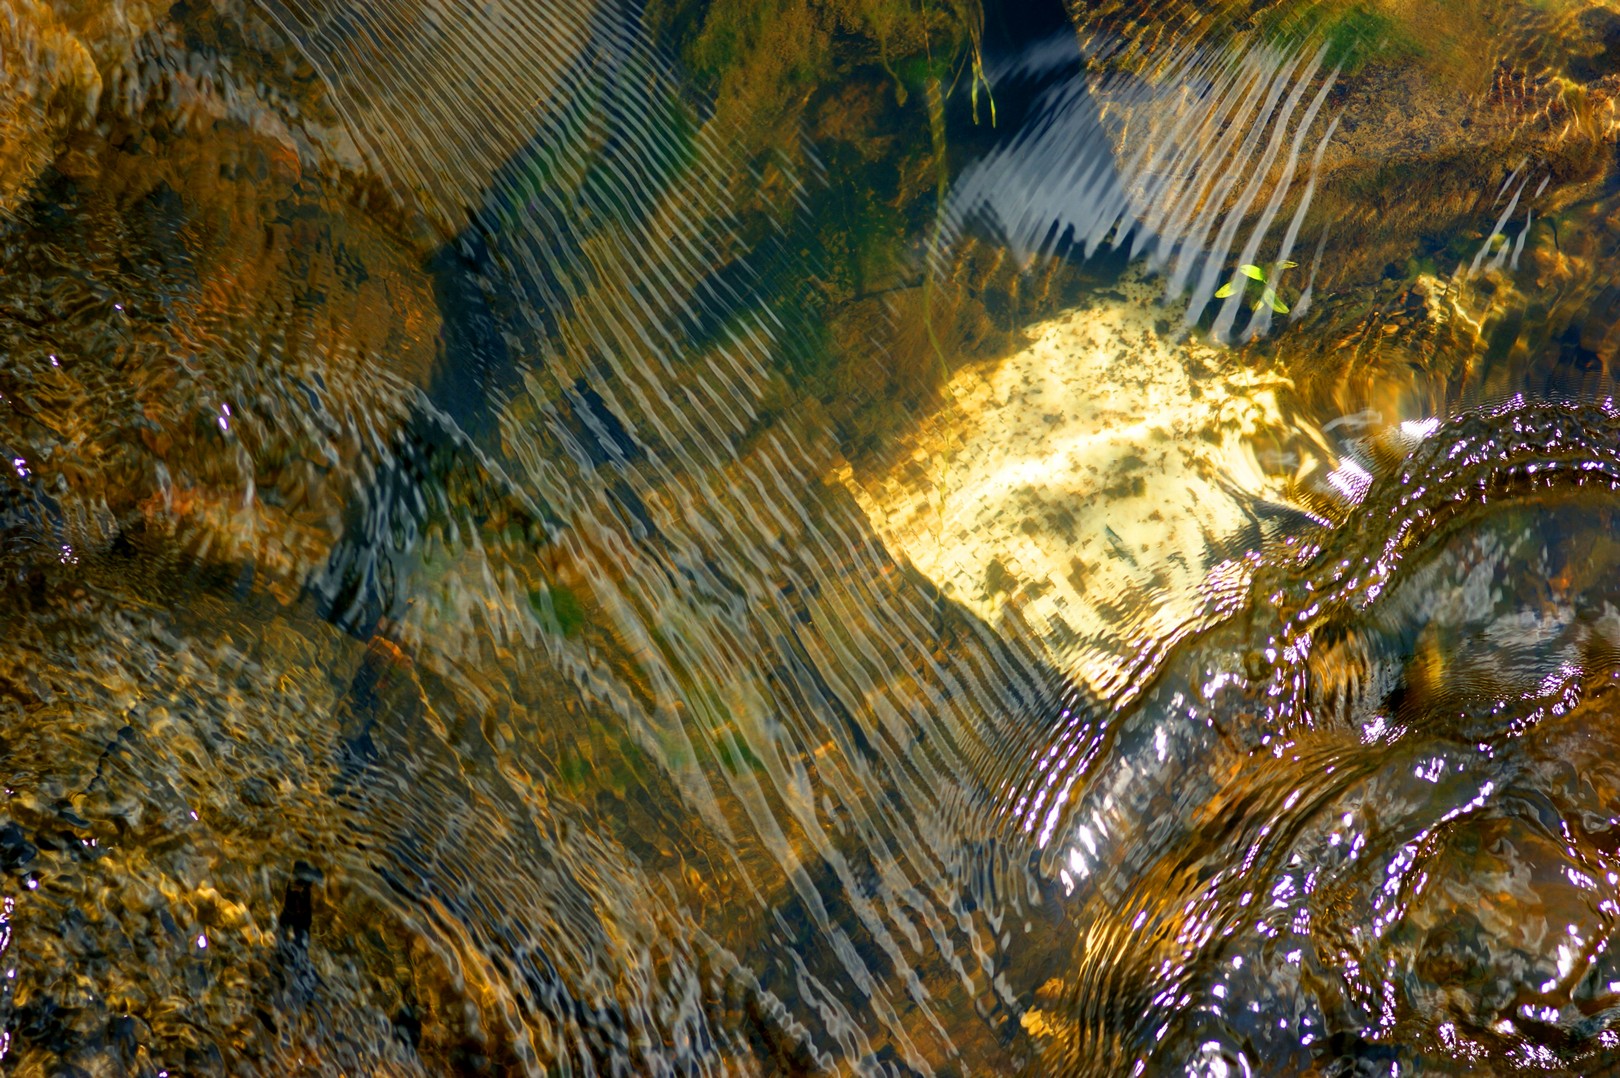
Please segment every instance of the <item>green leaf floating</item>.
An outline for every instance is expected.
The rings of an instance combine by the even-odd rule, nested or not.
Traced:
[[[1280,299],[1273,287],[1266,283],[1266,277],[1261,267],[1253,264],[1242,264],[1237,268],[1240,274],[1265,286],[1262,295],[1252,306],[1256,312],[1269,305],[1276,313],[1282,314],[1289,311],[1288,305]],[[1214,297],[1218,299],[1228,298],[1234,294],[1235,287],[1233,282],[1228,282],[1215,291]],[[1283,261],[1276,264],[1279,269],[1294,268],[1298,264],[1291,261]]]
[[[1288,305],[1281,300],[1272,288],[1268,287],[1263,291],[1260,300],[1256,302],[1254,309],[1259,310],[1262,305],[1269,305],[1273,311],[1279,314],[1286,314],[1289,310]]]

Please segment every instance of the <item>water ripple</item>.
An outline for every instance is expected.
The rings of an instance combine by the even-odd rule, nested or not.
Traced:
[[[0,22],[0,252],[0,612],[9,646],[0,654],[0,1055],[19,1070],[151,1073],[1041,1073],[1370,1067],[1468,1056],[1594,1070],[1612,1047],[1615,779],[1603,736],[1620,636],[1610,525],[1620,454],[1613,408],[1515,401],[1451,418],[1457,398],[1323,410],[1320,388],[1347,368],[1305,362],[1347,337],[1353,291],[1426,221],[1492,228],[1412,286],[1431,351],[1369,314],[1356,331],[1423,357],[1434,386],[1501,350],[1469,392],[1524,380],[1514,273],[1576,279],[1548,215],[1602,229],[1611,203],[1567,192],[1605,174],[1603,93],[1505,96],[1548,43],[1507,54],[1490,147],[1548,149],[1520,166],[1500,154],[1454,181],[1469,196],[1401,217],[1376,247],[1327,246],[1329,229],[1377,217],[1353,182],[1391,143],[1365,140],[1380,86],[1319,35],[1252,34],[1173,5],[1151,36],[1122,33],[1117,5],[1099,4],[1072,37],[985,75],[972,5],[930,4],[910,17],[783,9],[748,72],[774,89],[713,102],[653,35],[655,4],[280,1],[107,7],[15,1]],[[1007,526],[997,496],[1039,488],[1028,552],[1067,548],[1066,586],[977,558]],[[973,143],[951,63],[977,91],[1040,81],[1026,126]],[[841,122],[896,181],[863,192],[805,134]],[[837,95],[777,61],[798,33],[842,57]],[[885,520],[888,492],[943,492],[937,514]],[[1282,291],[1295,302],[1277,356],[1264,352]],[[1314,242],[1309,283],[1297,297],[1283,272]],[[1570,310],[1608,287],[1589,271],[1562,300]],[[736,112],[770,97],[764,136]],[[1222,288],[1264,278],[1277,304]],[[1152,272],[1184,308],[1141,297]],[[1600,321],[1570,351],[1609,349]]]

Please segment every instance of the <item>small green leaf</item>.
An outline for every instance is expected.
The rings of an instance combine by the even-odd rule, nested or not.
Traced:
[[[1261,298],[1262,303],[1269,304],[1274,311],[1279,314],[1284,314],[1288,313],[1289,309],[1288,305],[1279,298],[1273,289],[1266,288]]]
[[[1215,298],[1223,299],[1231,296],[1234,290],[1232,284],[1229,282],[1220,287],[1214,294]]]
[[[1283,261],[1278,264],[1280,268],[1296,268],[1299,263],[1292,261]]]
[[[1263,270],[1258,266],[1251,264],[1246,264],[1238,266],[1239,272],[1254,280],[1263,282],[1265,278]]]

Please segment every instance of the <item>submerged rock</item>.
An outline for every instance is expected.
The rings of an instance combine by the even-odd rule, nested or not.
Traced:
[[[1204,585],[1214,572],[1247,572],[1237,563],[1282,522],[1303,519],[1282,504],[1328,457],[1320,436],[1286,421],[1277,394],[1291,385],[1285,373],[1248,370],[1234,353],[1174,335],[1149,283],[1133,280],[1052,321],[1029,328],[1030,345],[1005,359],[960,369],[946,388],[948,405],[919,426],[908,458],[885,473],[867,477],[846,469],[842,475],[892,552],[938,583],[945,595],[1006,632],[1033,634],[1064,671],[1104,699],[1119,694],[1135,651],[1147,640],[1165,639],[1200,621],[1209,600]]]
[[[1036,657],[985,634],[878,553],[848,499],[819,483],[836,457],[801,383],[773,416],[760,408],[803,343],[773,304],[801,280],[757,288],[748,259],[803,267],[739,226],[729,199],[745,171],[718,130],[693,125],[659,57],[620,12],[588,17],[595,61],[553,112],[528,106],[539,77],[523,53],[489,54],[418,108],[401,72],[498,25],[437,26],[427,10],[301,10],[291,24],[232,9],[176,10],[123,41],[138,79],[100,101],[93,130],[42,134],[56,154],[5,226],[3,405],[6,621],[14,626],[5,726],[16,885],[8,911],[8,1056],[24,1069],[525,1071],[774,1065],[799,1070],[901,1059],[922,1070],[964,1054],[989,1066],[1028,1053],[992,1032],[1009,1021],[1003,910],[1038,902],[1038,883],[979,826],[972,773],[953,746],[1017,731],[1053,689]],[[496,382],[441,372],[494,342],[508,351]],[[970,700],[1002,700],[992,724],[970,723]],[[949,648],[986,665],[953,671],[932,653]],[[454,253],[426,265],[431,241],[447,231]],[[417,26],[376,55],[362,42]],[[938,648],[910,649],[919,624]],[[650,101],[672,121],[642,123]]]

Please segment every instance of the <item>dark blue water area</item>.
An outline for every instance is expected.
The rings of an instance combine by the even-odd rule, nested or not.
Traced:
[[[1090,263],[1090,273],[1103,280],[1117,276],[1128,262],[1130,227],[1111,142],[1087,82],[1088,60],[1060,3],[994,6],[987,11],[982,45],[985,88],[976,104],[967,94],[954,94],[949,111],[953,190],[941,210],[945,237],[972,236],[1006,247],[1019,262],[1033,267],[1051,258]]]

